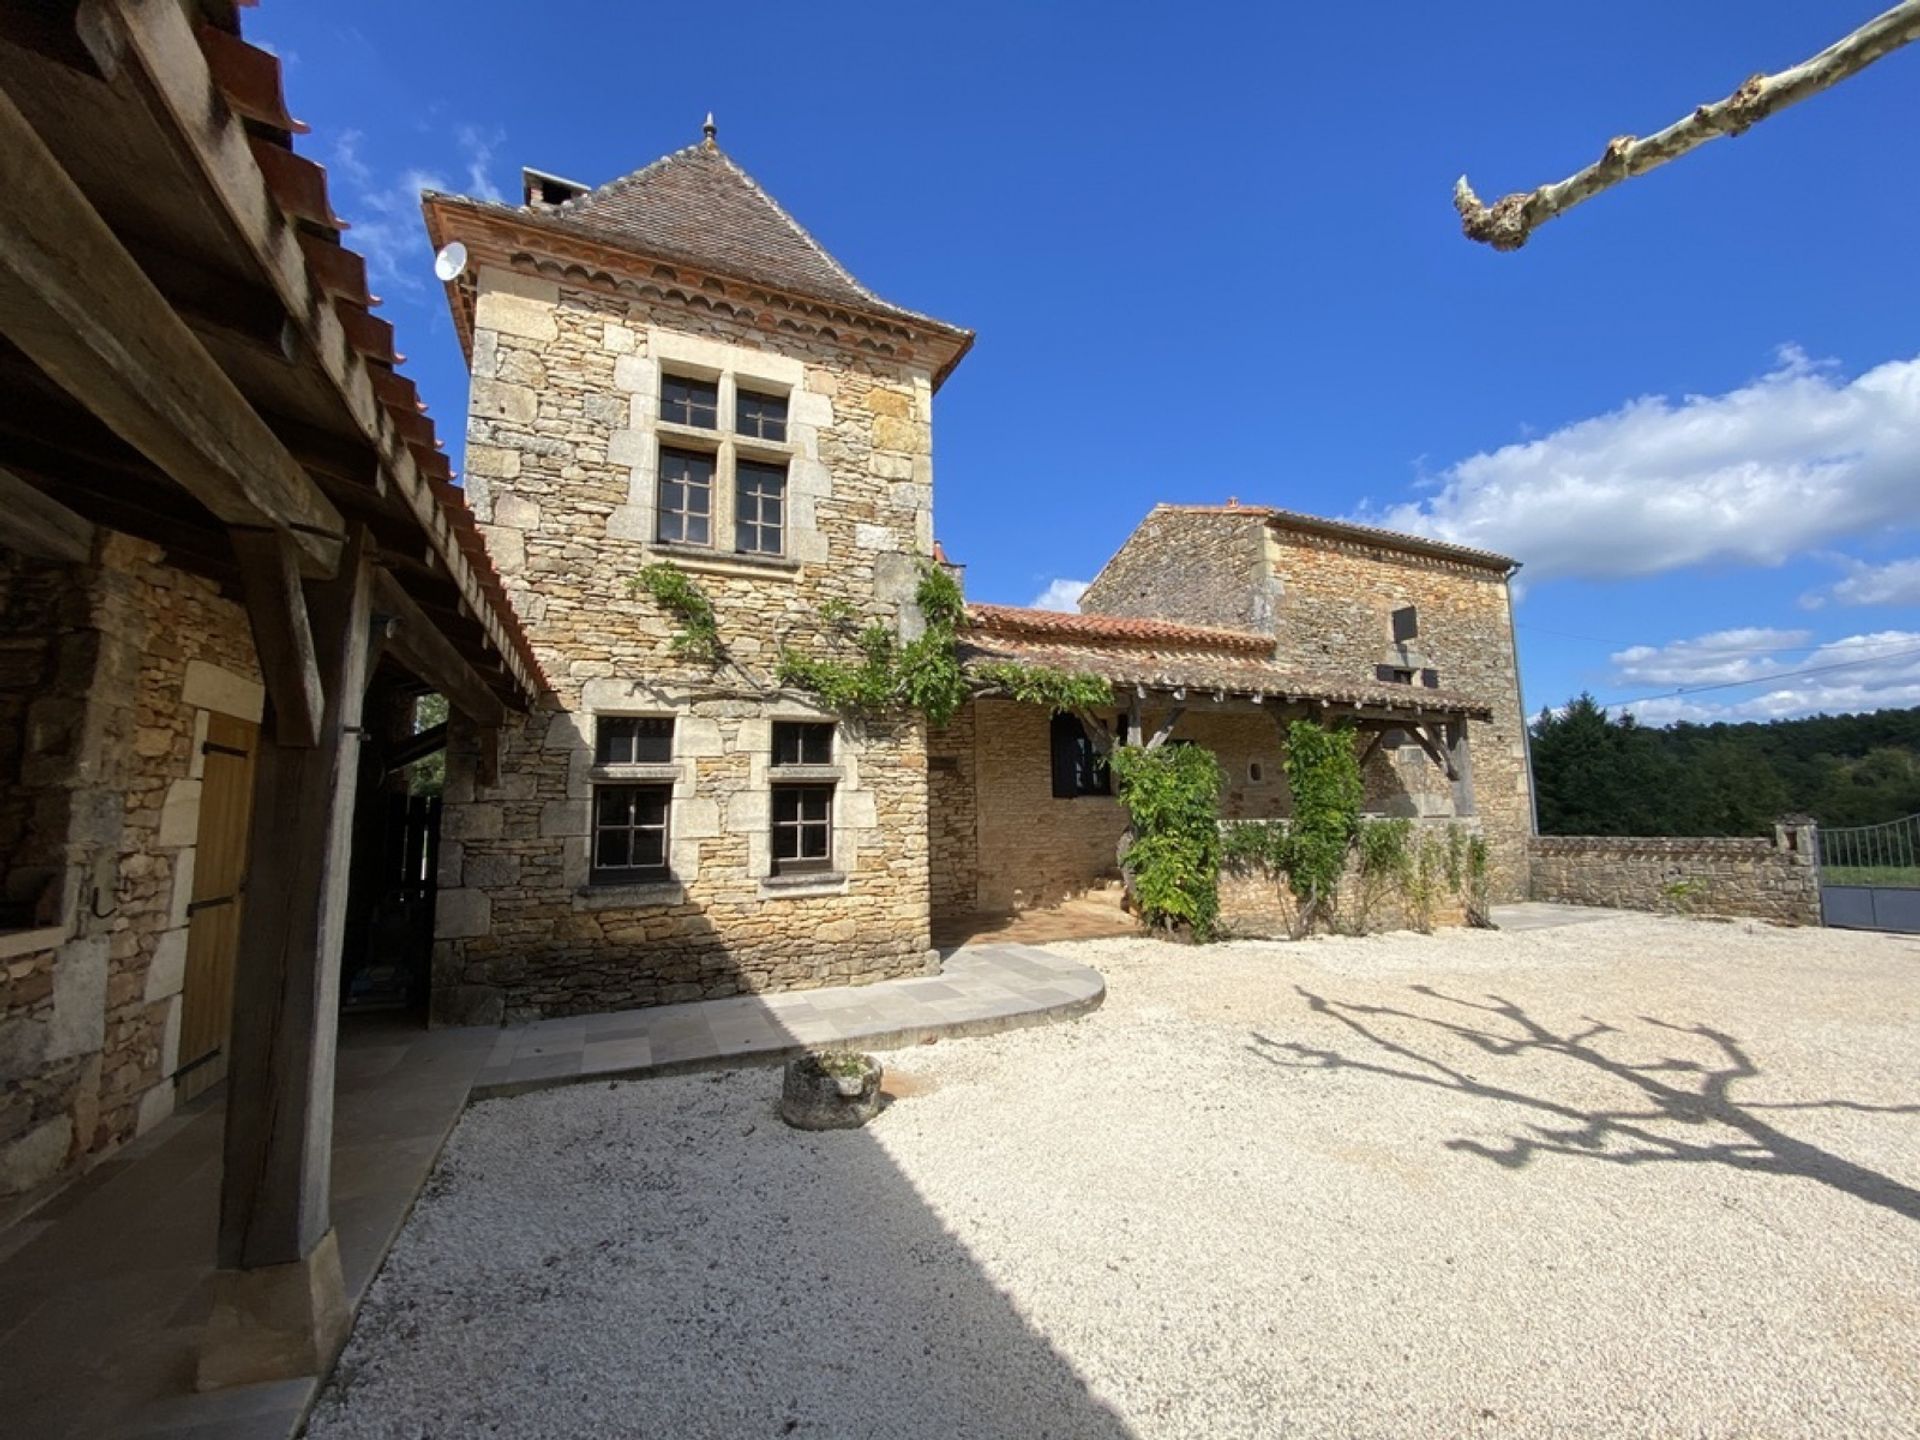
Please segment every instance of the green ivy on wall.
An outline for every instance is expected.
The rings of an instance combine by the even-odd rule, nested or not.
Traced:
[[[1154,748],[1126,745],[1114,748],[1109,760],[1118,784],[1118,793],[1131,818],[1132,840],[1122,857],[1142,917],[1149,925],[1205,943],[1214,937],[1219,907],[1218,884],[1222,844],[1217,801],[1224,778],[1213,753],[1199,746],[1182,745]]]

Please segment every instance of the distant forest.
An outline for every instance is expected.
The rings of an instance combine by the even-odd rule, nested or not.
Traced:
[[[1641,727],[1629,714],[1613,719],[1585,693],[1559,713],[1543,712],[1530,729],[1542,834],[1735,836],[1770,834],[1776,818],[1790,812],[1811,814],[1825,827],[1873,824],[1920,812],[1920,708],[1759,723]]]

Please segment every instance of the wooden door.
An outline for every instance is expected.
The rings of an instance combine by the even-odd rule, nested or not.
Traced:
[[[231,717],[210,713],[204,753],[203,785],[195,855],[177,1076],[178,1099],[184,1101],[217,1083],[226,1073],[234,971],[240,929],[258,725]]]

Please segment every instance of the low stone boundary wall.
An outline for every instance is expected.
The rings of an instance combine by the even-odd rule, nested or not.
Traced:
[[[1218,886],[1220,931],[1229,938],[1284,939],[1292,936],[1299,908],[1286,877],[1259,867],[1240,870],[1222,868]],[[1412,820],[1409,843],[1416,860],[1422,844],[1431,844],[1429,899],[1425,919],[1427,929],[1466,925],[1465,843],[1480,832],[1478,822],[1470,818]],[[1348,934],[1420,928],[1421,917],[1410,895],[1391,882],[1367,882],[1361,874],[1357,852],[1350,856],[1332,907],[1318,927]],[[1451,841],[1449,831],[1457,831],[1460,839]],[[1449,871],[1458,871],[1458,884]]]
[[[1531,896],[1534,900],[1669,913],[1749,917],[1795,925],[1818,925],[1822,914],[1811,827],[1781,826],[1773,838],[1618,837],[1536,837],[1530,842]]]

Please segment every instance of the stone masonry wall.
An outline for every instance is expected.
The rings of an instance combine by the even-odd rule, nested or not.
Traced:
[[[1237,938],[1289,938],[1297,921],[1299,904],[1284,876],[1276,876],[1258,867],[1244,870],[1222,870],[1219,886],[1221,931]],[[1477,820],[1457,820],[1415,820],[1409,844],[1417,861],[1423,848],[1431,884],[1425,922],[1429,928],[1465,925],[1466,842],[1481,830]],[[1355,854],[1344,871],[1334,903],[1322,923],[1337,931],[1352,933],[1420,928],[1420,916],[1412,895],[1402,886],[1364,879]]]
[[[1528,770],[1507,584],[1497,571],[1316,535],[1268,529],[1272,570],[1282,589],[1278,609],[1279,654],[1306,669],[1371,679],[1380,664],[1436,669],[1443,688],[1472,696],[1492,709],[1492,719],[1467,724],[1474,809],[1489,845],[1493,900],[1499,902],[1525,897],[1528,884],[1527,843],[1532,827]],[[1397,759],[1411,804],[1385,806],[1390,812],[1423,815],[1450,808],[1450,787],[1418,750]],[[1391,612],[1407,604],[1418,608],[1419,638],[1404,648],[1391,641]]]
[[[928,730],[929,770],[929,871],[931,916],[936,922],[976,914],[979,865],[978,826],[977,705],[965,704],[947,725]]]
[[[1537,837],[1530,843],[1533,900],[1659,912],[1749,917],[1796,925],[1820,924],[1820,894],[1809,831],[1784,829],[1773,838],[1721,838]]]
[[[31,876],[44,895],[40,948],[7,955],[0,999],[0,1196],[25,1194],[152,1126],[172,1109],[201,763],[207,709],[259,708],[257,673],[244,613],[207,582],[164,565],[153,546],[106,532],[90,566],[68,568],[48,639],[49,666],[25,715],[17,790],[29,798],[32,819],[14,852],[10,876]]]
[[[1089,613],[1180,621],[1187,624],[1256,633],[1268,631],[1274,623],[1278,590],[1271,577],[1263,524],[1255,514],[1183,512],[1157,508],[1150,512],[1090,585],[1080,604]]]
[[[483,269],[476,308],[467,493],[554,690],[541,714],[508,728],[498,786],[477,786],[469,734],[450,751],[435,967],[435,1015],[455,1022],[603,1009],[747,991],[878,980],[929,968],[927,752],[923,726],[838,730],[834,876],[800,886],[769,874],[771,721],[823,717],[804,696],[783,693],[772,678],[781,646],[822,651],[832,645],[823,606],[915,633],[918,556],[931,550],[931,379],[926,373],[795,339],[777,342],[742,320],[633,291],[613,294],[533,275]],[[650,888],[588,885],[590,809],[595,772],[593,730],[600,715],[672,716],[676,723],[673,762],[658,778],[672,782],[672,884]],[[658,447],[662,441],[774,454],[789,466],[787,549],[780,560],[735,555],[717,498],[714,550],[655,544]],[[789,395],[788,443],[778,447],[731,438],[724,402],[719,430],[693,433],[660,420],[662,372],[716,378]],[[677,622],[630,581],[652,560],[677,564],[712,601],[727,656],[717,667],[690,663],[671,653]]]

